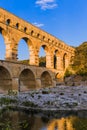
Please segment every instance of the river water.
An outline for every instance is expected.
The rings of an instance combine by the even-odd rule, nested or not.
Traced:
[[[2,112],[0,115],[0,130],[87,130],[87,112],[72,113],[69,112],[68,115],[66,112],[66,114],[58,112],[57,113],[54,117],[49,114],[45,114],[39,113],[41,114],[35,114],[27,112],[17,111],[7,110],[9,111]]]

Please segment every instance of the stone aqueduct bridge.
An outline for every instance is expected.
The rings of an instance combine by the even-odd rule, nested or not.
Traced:
[[[11,87],[14,89],[18,89],[19,84],[21,86],[22,86],[21,90],[26,90],[30,88],[35,88],[43,86],[43,87],[48,86],[53,86],[55,83],[55,74],[56,74],[63,75],[70,62],[71,57],[75,56],[74,55],[74,48],[71,47],[66,44],[62,41],[58,39],[44,31],[21,19],[12,14],[1,8],[0,9],[0,32],[2,35],[3,36],[6,49],[5,57],[5,61],[0,61],[0,86],[1,90],[8,89]],[[29,48],[30,57],[30,61],[29,65],[26,65],[20,64],[17,62],[18,58],[18,47],[19,41],[22,39],[24,39]],[[37,67],[39,66],[39,51],[41,47],[43,47],[46,54],[46,68]],[[54,54],[56,58],[56,62],[54,66],[54,63]]]

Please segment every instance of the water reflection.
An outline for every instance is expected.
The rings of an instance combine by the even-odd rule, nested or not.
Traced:
[[[87,119],[81,118],[75,116],[72,116],[68,117],[59,119],[51,120],[52,121],[48,124],[47,129],[48,130],[87,130]]]
[[[22,112],[14,111],[9,111],[2,113],[0,116],[0,130],[87,130],[87,119],[86,117],[85,119],[83,114],[83,118],[80,112],[81,117],[73,115],[71,115],[67,117],[62,117],[58,119],[56,118],[48,118],[44,116],[44,117],[39,115],[31,114]]]

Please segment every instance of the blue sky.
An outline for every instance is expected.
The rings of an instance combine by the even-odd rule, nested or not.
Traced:
[[[72,46],[77,46],[81,44],[82,42],[87,41],[87,0],[24,0],[0,0],[0,7],[1,7],[22,18],[33,24],[34,24],[47,32],[48,32],[53,35],[60,39],[66,43]]]

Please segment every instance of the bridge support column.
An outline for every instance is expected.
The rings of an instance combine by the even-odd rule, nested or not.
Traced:
[[[36,78],[36,89],[41,88],[41,79],[40,78]]]
[[[56,59],[56,69],[59,70],[63,70],[63,61],[61,56],[57,56]]]
[[[53,80],[52,85],[54,87],[56,87],[56,80]]]
[[[6,60],[15,61],[17,60],[17,52],[16,48],[12,47],[10,42],[8,43],[6,43],[6,51],[5,58]],[[14,44],[13,43],[13,45],[14,45]]]
[[[68,57],[65,61],[65,70],[69,65],[69,60]]]
[[[13,77],[12,80],[12,90],[20,91],[19,90],[19,81],[18,77]]]
[[[39,56],[37,55],[31,55],[30,58],[30,65],[40,66],[39,65]]]
[[[30,65],[40,66],[39,65],[39,57],[38,52],[34,52],[34,50],[30,50]]]
[[[10,48],[11,43],[6,43],[6,50],[5,59],[8,60],[12,60],[12,51],[11,46]]]
[[[64,54],[63,59],[63,69],[66,70],[66,69],[69,65],[69,56],[66,54]]]
[[[46,58],[46,68],[48,68],[53,69],[54,67],[54,56],[50,54],[51,55],[47,55]]]

